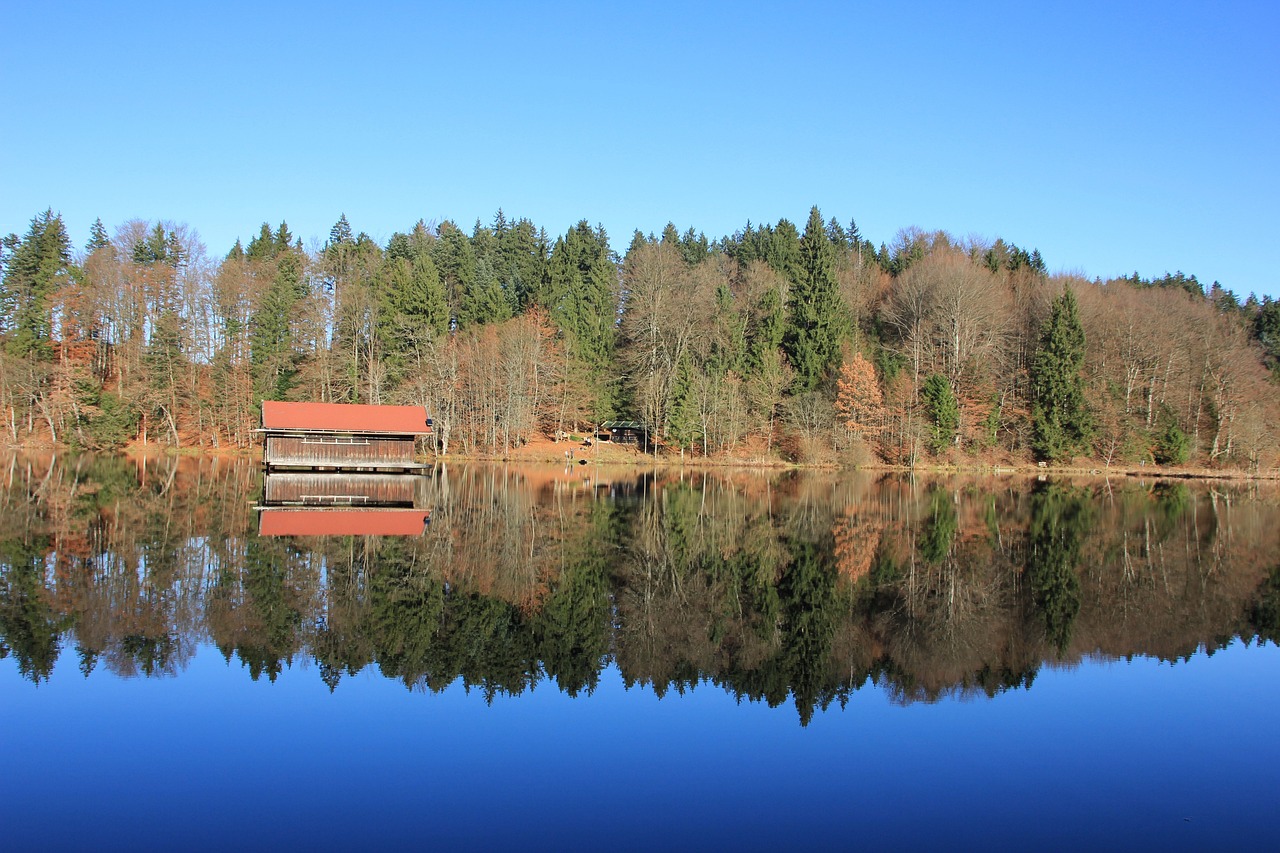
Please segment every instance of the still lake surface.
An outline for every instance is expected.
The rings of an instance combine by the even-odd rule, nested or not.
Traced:
[[[1268,849],[1280,825],[1280,492],[1268,485],[1108,480],[930,479],[858,474],[449,466],[419,478],[394,511],[262,510],[264,476],[253,466],[222,461],[65,458],[6,462],[0,484],[0,842],[5,849],[447,848],[837,848]]]

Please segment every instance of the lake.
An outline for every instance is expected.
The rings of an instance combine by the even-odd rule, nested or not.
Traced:
[[[69,457],[6,461],[0,472],[0,835],[4,849],[531,848],[836,848],[1241,849],[1264,847],[1280,827],[1280,491],[1268,484],[970,477],[936,479],[857,473],[452,465],[397,482],[272,480],[248,463]]]

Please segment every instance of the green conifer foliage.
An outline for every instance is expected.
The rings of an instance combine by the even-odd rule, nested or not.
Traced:
[[[835,250],[829,238],[819,210],[816,205],[811,211],[800,245],[800,256],[795,271],[790,322],[785,343],[788,357],[795,372],[794,390],[798,393],[814,390],[840,360],[840,344],[848,329],[847,312],[841,299],[835,274]]]
[[[923,384],[920,393],[925,406],[927,415],[932,426],[930,445],[935,453],[940,453],[954,443],[959,425],[959,406],[950,385],[945,376],[936,373],[930,375]]]
[[[1079,318],[1077,302],[1069,287],[1053,304],[1051,314],[1042,331],[1040,344],[1031,364],[1033,447],[1041,458],[1055,461],[1070,457],[1084,450],[1092,434],[1092,420],[1084,399],[1084,381],[1082,373],[1086,350],[1085,335]]]
[[[603,366],[613,350],[618,303],[617,269],[610,256],[607,238],[603,229],[592,229],[585,220],[580,222],[562,238],[557,239],[551,257],[546,306],[555,320],[578,343],[578,350],[590,364]]]
[[[1252,331],[1253,335],[1263,347],[1266,354],[1266,362],[1276,376],[1280,378],[1280,302],[1266,301],[1256,314]]]
[[[70,271],[70,242],[60,215],[55,215],[50,209],[33,218],[27,234],[21,241],[13,237],[6,240],[6,253],[12,252],[5,260],[3,278],[0,282],[0,308],[8,336],[6,347],[11,354],[22,356],[48,356],[52,326],[51,297],[68,278]]]
[[[1094,521],[1087,493],[1055,484],[1047,484],[1037,488],[1032,497],[1030,541],[1026,574],[1029,580],[1033,603],[1043,622],[1047,639],[1061,654],[1066,651],[1080,607],[1080,580],[1077,572],[1083,539]]]
[[[1169,408],[1165,407],[1162,413],[1163,426],[1157,435],[1153,455],[1156,462],[1162,465],[1182,465],[1189,459],[1191,448],[1191,438],[1181,429],[1174,414]]]
[[[86,254],[90,254],[99,249],[106,248],[109,244],[109,238],[105,227],[100,218],[96,218],[91,228],[89,241],[86,245]]]

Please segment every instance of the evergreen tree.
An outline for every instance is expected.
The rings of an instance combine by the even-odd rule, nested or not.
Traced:
[[[1092,420],[1085,403],[1083,369],[1086,350],[1085,336],[1078,314],[1077,302],[1071,289],[1067,288],[1053,304],[1051,314],[1042,331],[1040,345],[1033,358],[1031,368],[1033,447],[1040,458],[1058,460],[1072,456],[1084,449],[1092,434]]]
[[[777,227],[764,232],[765,236],[762,257],[772,268],[794,282],[800,275],[799,267],[801,262],[801,237],[794,224],[785,218],[778,221]]]
[[[1188,460],[1191,450],[1191,438],[1181,429],[1173,412],[1168,406],[1163,406],[1162,413],[1163,426],[1157,435],[1153,455],[1156,462],[1162,465],[1180,465]]]
[[[476,261],[474,277],[471,287],[460,294],[457,312],[457,323],[459,329],[472,325],[501,322],[512,317],[512,311],[488,257],[483,257]]]
[[[826,375],[839,363],[841,342],[848,330],[847,314],[840,296],[834,270],[835,253],[817,206],[811,210],[804,234],[800,241],[800,257],[795,272],[790,321],[785,343],[787,353],[795,373],[794,390],[798,393],[814,390]]]
[[[287,251],[276,260],[273,270],[264,270],[271,278],[257,308],[250,317],[250,357],[255,383],[256,401],[285,399],[297,373],[298,354],[296,350],[292,326],[297,307],[306,294],[306,286],[302,276],[302,260],[292,251]]]
[[[381,266],[379,291],[384,303],[383,309],[391,322],[380,324],[392,336],[399,338],[398,328],[406,324],[411,328],[425,328],[438,335],[447,331],[450,317],[445,290],[432,256],[432,245],[435,241],[420,221],[410,235],[397,233],[389,240],[386,262]],[[387,352],[401,350],[406,342],[402,340],[387,340]]]
[[[99,249],[105,248],[111,244],[105,228],[100,218],[96,218],[90,230],[90,237],[85,250],[87,254],[91,254]]]
[[[959,407],[949,382],[942,374],[934,373],[927,378],[921,387],[921,394],[932,429],[930,444],[935,453],[940,453],[955,443],[959,424]]]
[[[473,290],[476,285],[476,256],[470,240],[452,221],[446,220],[438,227],[438,238],[433,247],[433,260],[446,290],[453,317],[459,327],[485,320],[471,315],[472,305],[475,301]]]
[[[541,238],[530,219],[519,219],[513,223],[502,219],[500,210],[499,217],[495,219],[494,230],[497,240],[496,255],[491,261],[512,314],[522,310],[527,306],[546,274],[548,251],[544,234]]]
[[[688,266],[694,266],[707,258],[710,252],[710,245],[705,235],[690,227],[679,239],[678,244],[682,258]]]
[[[52,326],[52,297],[70,275],[70,242],[61,217],[48,210],[33,218],[26,236],[20,240],[11,235],[6,241],[6,255],[3,277],[0,281],[0,310],[8,336],[5,347],[12,355],[48,356]]]
[[[584,219],[557,241],[552,249],[547,283],[542,299],[552,318],[571,341],[573,352],[587,365],[598,380],[603,378],[615,345],[618,304],[618,274],[609,249],[607,236],[602,228],[592,229]],[[606,410],[609,406],[602,396],[597,401]]]
[[[329,238],[326,248],[353,243],[352,230],[344,212],[335,224],[331,229]]]
[[[1264,302],[1255,316],[1252,331],[1252,335],[1262,346],[1265,352],[1266,362],[1276,376],[1280,376],[1280,302],[1268,301]]]
[[[251,240],[245,252],[246,257],[251,260],[269,260],[277,256],[281,250],[275,234],[267,223],[263,222],[260,227],[259,235]],[[284,250],[288,248],[287,242],[284,247]],[[283,223],[281,228],[285,229]]]

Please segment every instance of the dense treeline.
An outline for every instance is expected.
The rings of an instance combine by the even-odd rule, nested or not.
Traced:
[[[1273,374],[1280,369],[1280,303],[1237,296],[1179,273],[1149,280],[1136,275],[1105,282],[1049,273],[1038,251],[910,229],[878,247],[813,208],[805,224],[752,225],[719,240],[669,225],[660,236],[636,233],[620,258],[602,229],[581,222],[554,239],[527,219],[510,220],[502,213],[466,232],[453,222],[417,225],[380,245],[339,218],[324,243],[307,250],[283,222],[213,260],[190,228],[168,222],[127,222],[112,235],[97,221],[82,252],[73,251],[62,219],[50,210],[33,218],[28,234],[3,240],[0,408],[9,444],[111,449],[134,443],[237,448],[250,446],[262,399],[425,404],[436,419],[439,451],[504,452],[530,439],[613,417],[640,420],[665,452],[856,463],[1090,458],[1108,464],[1198,464],[1254,470],[1275,465],[1280,417]]]
[[[44,680],[57,665],[132,675],[168,675],[182,670],[201,643],[210,643],[251,678],[272,680],[293,664],[309,662],[332,690],[347,677],[371,668],[414,689],[439,690],[458,681],[487,695],[520,693],[546,679],[570,694],[591,691],[611,662],[627,681],[663,693],[710,682],[742,698],[778,704],[793,700],[802,719],[874,681],[907,701],[1029,687],[1043,663],[1144,654],[1171,661],[1242,639],[1280,640],[1280,533],[1273,496],[1235,487],[974,480],[922,482],[903,477],[633,475],[608,483],[582,483],[544,470],[440,469],[426,483],[433,520],[421,538],[332,537],[259,538],[245,494],[261,487],[258,472],[245,464],[81,458],[10,469],[0,501],[0,650],[27,679]]]

